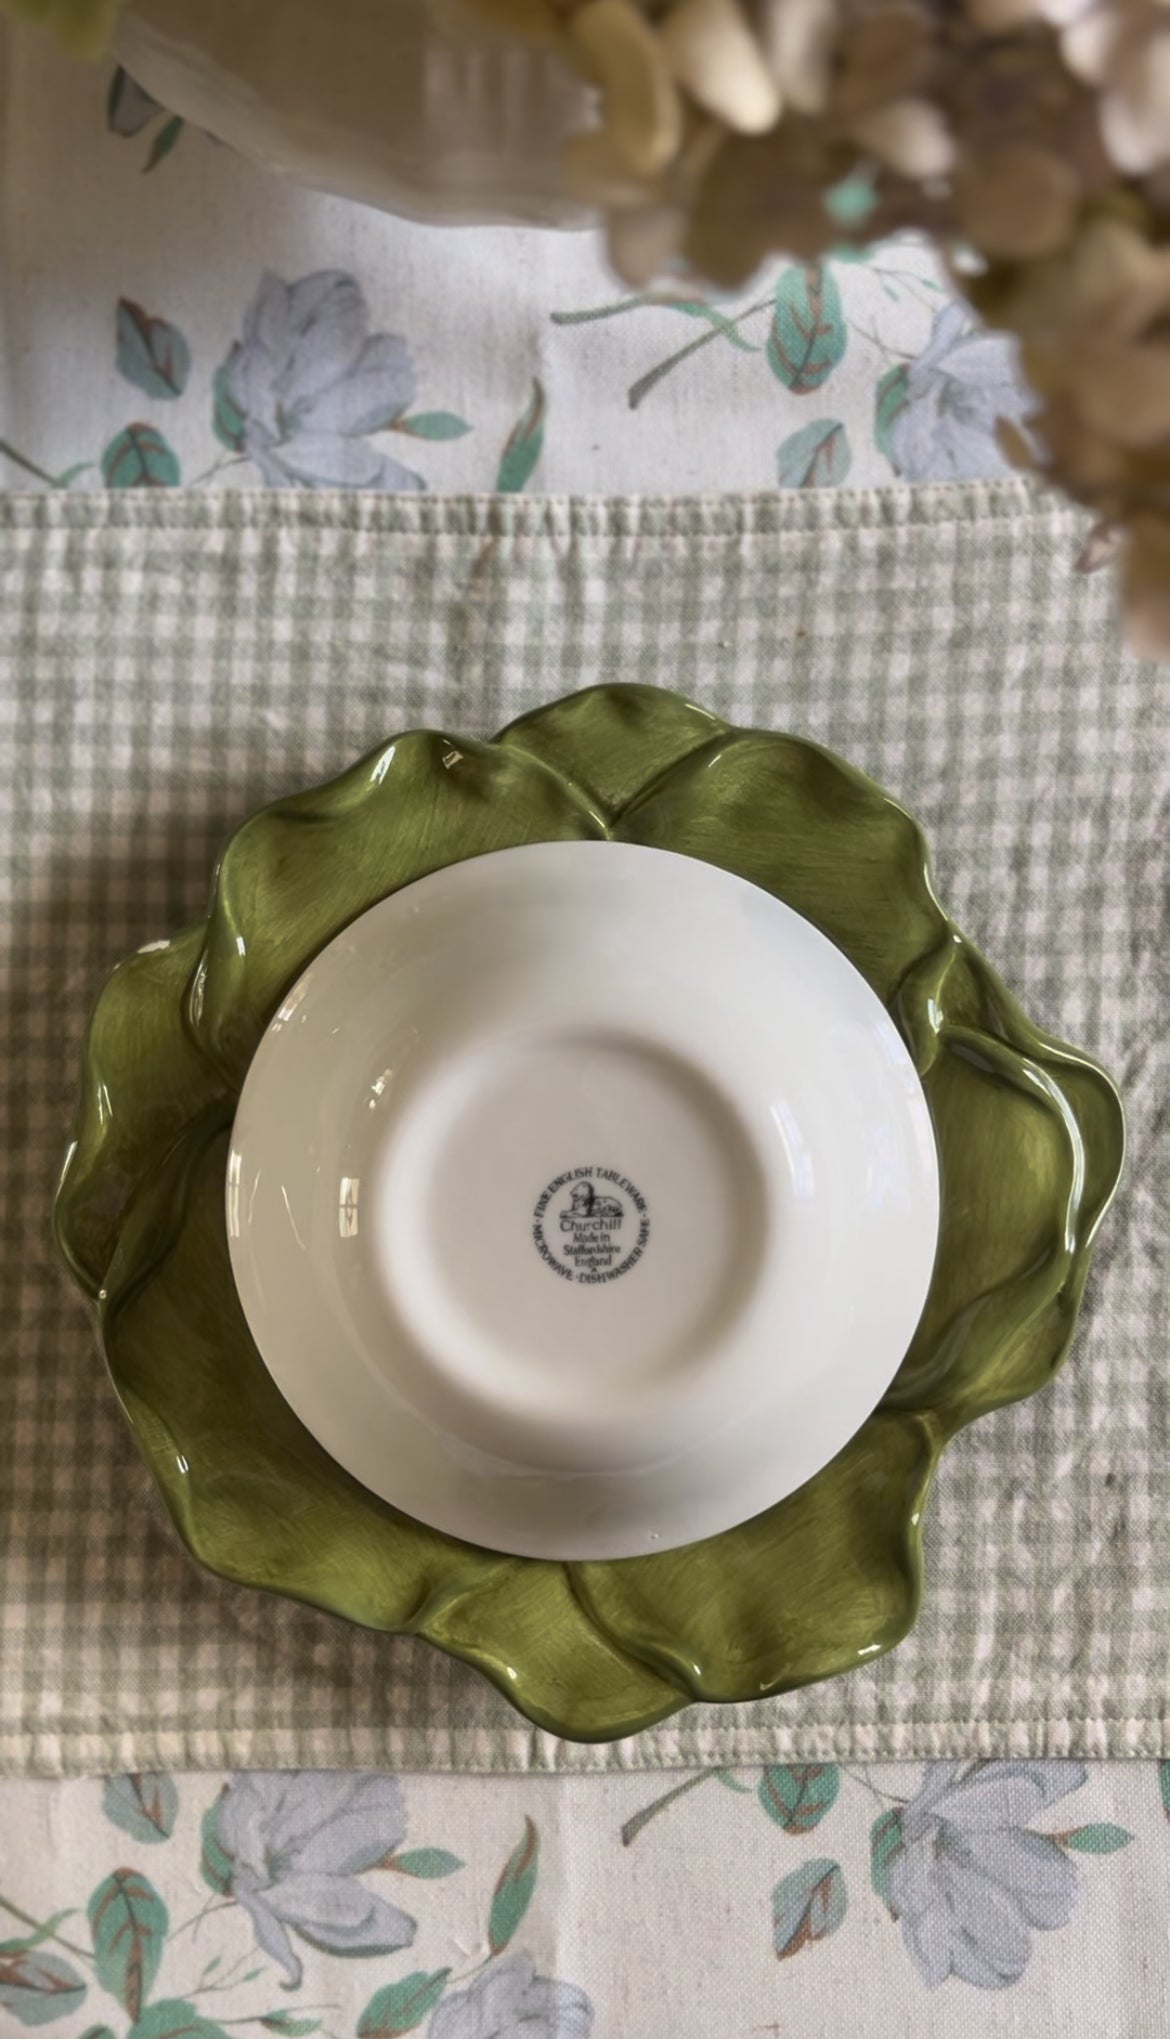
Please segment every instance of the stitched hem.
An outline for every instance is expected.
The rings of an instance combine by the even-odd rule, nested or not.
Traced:
[[[669,1770],[782,1761],[1072,1757],[1090,1760],[1170,1756],[1170,1716],[1014,1720],[789,1727],[773,1721],[761,1726],[664,1726],[606,1746],[569,1743],[521,1726],[484,1729],[157,1729],[54,1732],[48,1729],[0,1732],[0,1776],[62,1776],[157,1769],[214,1770],[237,1768],[372,1768],[488,1774],[589,1774]]]
[[[437,496],[311,491],[19,492],[0,495],[0,531],[188,529],[236,532],[317,528],[419,539],[467,538],[659,540],[783,535],[1038,520],[1078,528],[1085,516],[1065,501],[1019,478],[993,482],[949,483],[735,495],[583,497]]]

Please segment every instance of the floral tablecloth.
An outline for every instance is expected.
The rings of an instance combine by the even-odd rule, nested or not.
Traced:
[[[47,2024],[68,2039],[211,2039],[249,2028],[293,2039],[383,2039],[414,2030],[442,2039],[726,2039],[739,2035],[1073,2035],[1085,2039],[1156,2039],[1170,2030],[1170,1774],[1165,1764],[1005,1761],[545,1777],[296,1773],[9,1781],[0,1786],[0,2031]],[[812,267],[786,263],[734,302],[671,304],[616,289],[590,237],[422,230],[281,185],[167,114],[122,75],[70,69],[30,35],[0,31],[0,480],[57,489],[340,485],[385,490],[673,491],[804,488],[1001,474],[993,421],[1023,408],[1007,343],[972,332],[922,250],[904,245]]]
[[[688,492],[993,477],[1005,472],[993,421],[1022,412],[1010,343],[973,332],[924,249],[902,244],[819,265],[781,264],[743,296],[708,306],[620,290],[591,234],[422,228],[290,187],[168,116],[123,74],[71,67],[35,35],[0,28],[3,320],[0,360],[0,477],[7,486],[344,486],[445,491]]]
[[[1037,1762],[874,1766],[810,1765],[652,1777],[479,1778],[322,1773],[148,1775],[4,1785],[0,1831],[0,2013],[5,2027],[51,2025],[65,2039],[221,2039],[235,2031],[293,2039],[386,2039],[415,2030],[428,2039],[738,2039],[798,2033],[805,2039],[983,2039],[1000,2033],[1047,2039],[1160,2039],[1170,2028],[1170,1832],[1158,1765]]]

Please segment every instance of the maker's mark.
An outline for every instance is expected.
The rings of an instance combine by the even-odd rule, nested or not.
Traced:
[[[533,1212],[532,1235],[537,1251],[550,1269],[563,1279],[583,1285],[599,1285],[615,1281],[631,1271],[641,1259],[651,1233],[646,1198],[626,1175],[608,1167],[578,1166],[557,1176],[543,1190]],[[546,1229],[550,1209],[555,1204],[556,1228],[550,1237]]]

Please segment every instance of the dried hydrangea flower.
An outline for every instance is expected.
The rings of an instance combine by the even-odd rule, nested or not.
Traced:
[[[1139,177],[1170,161],[1170,10],[1158,0],[1111,0],[1107,3],[1080,9],[1061,34],[1062,53],[1071,72],[1099,90],[1101,130],[1107,151],[1119,171]]]
[[[829,195],[860,168],[873,186],[865,240],[910,227],[926,232],[951,259],[955,280],[990,325],[1016,336],[1037,401],[1025,433],[1007,417],[1000,441],[1015,465],[1029,468],[1092,508],[1119,547],[1135,642],[1170,652],[1170,0],[697,0],[475,0],[503,22],[519,6],[543,5],[569,44],[585,45],[586,72],[600,85],[600,130],[569,145],[570,188],[606,212],[611,253],[620,274],[637,286],[663,275],[732,289],[776,252],[812,261],[844,238]]]

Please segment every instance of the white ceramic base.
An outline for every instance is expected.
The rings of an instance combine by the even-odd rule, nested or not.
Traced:
[[[938,1231],[937,1161],[925,1100],[899,1035],[860,975],[812,926],[767,895],[710,865],[612,843],[561,843],[503,852],[442,871],[375,907],[316,959],[273,1021],[244,1084],[228,1172],[228,1226],[234,1272],[253,1335],[280,1389],[325,1447],[362,1482],[413,1516],[472,1541],[536,1556],[609,1557],[691,1541],[749,1517],[800,1485],[849,1439],[895,1373],[925,1299]]]
[[[455,1396],[481,1444],[505,1455],[520,1445],[546,1465],[584,1471],[642,1463],[678,1439],[699,1381],[715,1379],[710,1358],[725,1345],[757,1282],[763,1241],[764,1177],[732,1103],[668,1048],[598,1025],[543,1030],[517,1041],[503,1034],[461,1056],[421,1088],[374,1173],[372,1232],[388,1308],[397,1307],[418,1349],[434,1357],[435,1373],[418,1381],[415,1393],[437,1421],[449,1422]]]

